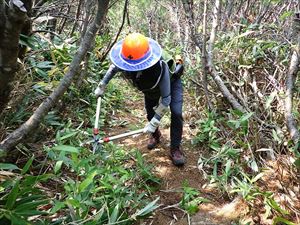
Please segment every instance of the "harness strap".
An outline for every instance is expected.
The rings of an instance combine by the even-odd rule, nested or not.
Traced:
[[[156,89],[156,87],[159,83],[161,79],[163,72],[162,61],[161,59],[160,64],[161,69],[160,74],[155,84],[153,84],[155,85],[151,87],[150,90],[153,90],[155,87]]]

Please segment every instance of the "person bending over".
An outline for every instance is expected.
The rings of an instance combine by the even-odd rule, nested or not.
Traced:
[[[161,134],[159,127],[161,119],[170,108],[171,114],[171,118],[170,135],[171,139],[170,150],[170,158],[175,166],[181,166],[185,164],[185,158],[181,146],[183,127],[182,107],[183,101],[183,90],[182,83],[180,78],[183,72],[183,67],[181,57],[176,57],[176,63],[171,59],[169,60],[162,56],[163,52],[159,44],[154,40],[139,33],[131,33],[125,37],[125,39],[118,42],[113,46],[110,52],[110,58],[112,63],[95,91],[96,97],[103,96],[106,86],[116,73],[122,72],[127,79],[140,91],[144,94],[145,105],[148,122],[144,129],[144,133],[150,133],[147,149],[154,149],[160,142]]]

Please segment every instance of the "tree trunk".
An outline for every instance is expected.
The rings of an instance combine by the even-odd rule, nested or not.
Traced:
[[[204,92],[207,103],[208,109],[211,111],[213,108],[212,103],[211,103],[208,89],[207,70],[206,66],[207,64],[207,59],[206,40],[206,36],[207,29],[206,31],[207,15],[207,0],[205,0],[204,3],[203,22],[203,38],[202,57],[202,64],[203,80],[203,84]]]
[[[291,137],[296,146],[299,142],[300,135],[297,126],[296,122],[293,115],[293,91],[295,79],[299,70],[300,60],[299,53],[300,55],[300,13],[296,13],[294,21],[294,34],[297,38],[297,42],[292,54],[286,82],[286,88],[285,109],[285,117],[287,126]]]
[[[17,61],[19,50],[19,37],[24,24],[27,18],[28,20],[26,5],[32,1],[24,1],[24,4],[21,4],[22,2],[16,0],[12,0],[7,3],[2,0],[0,4],[0,41],[0,113],[4,110],[9,100],[9,96],[11,91],[11,83],[16,74],[18,70],[18,65]]]
[[[29,119],[0,143],[0,155],[6,152],[14,147],[25,139],[27,135],[31,133],[39,124],[44,117],[49,111],[57,102],[61,96],[62,96],[72,83],[78,72],[80,68],[80,65],[86,54],[90,50],[91,44],[93,41],[106,13],[107,13],[108,9],[109,0],[98,0],[98,8],[96,18],[87,31],[83,40],[80,45],[78,50],[74,56],[69,69],[66,74],[61,80],[59,85],[51,94],[48,98],[44,100]]]

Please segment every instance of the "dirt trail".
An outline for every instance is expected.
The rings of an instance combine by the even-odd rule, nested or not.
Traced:
[[[150,225],[166,225],[170,224],[183,225],[193,224],[194,225],[205,225],[230,224],[230,221],[237,219],[243,209],[242,200],[238,199],[232,203],[226,202],[220,193],[213,189],[205,188],[207,181],[203,177],[197,167],[197,162],[202,149],[194,149],[189,142],[190,140],[185,138],[183,145],[187,161],[186,165],[183,167],[175,167],[170,160],[169,155],[169,129],[162,129],[163,139],[161,143],[156,149],[149,151],[146,147],[147,139],[147,135],[139,135],[139,136],[120,141],[120,143],[127,147],[134,147],[139,149],[148,162],[154,165],[155,173],[161,180],[161,184],[158,191],[154,194],[153,198],[160,197],[160,202],[161,206],[156,210],[152,217],[140,222],[139,224]],[[182,189],[184,182],[188,182],[188,186],[200,190],[201,196],[211,200],[211,203],[207,203],[199,205],[199,211],[196,215],[189,217],[184,210],[180,209],[179,204],[182,198]],[[186,135],[188,130],[184,129]]]
[[[139,224],[150,225],[166,225],[170,224],[183,225],[189,224],[198,225],[231,224],[229,222],[235,219],[239,216],[240,212],[237,208],[242,206],[240,201],[235,202],[231,205],[223,199],[221,194],[212,189],[204,188],[207,183],[197,167],[197,162],[203,149],[195,147],[191,145],[192,134],[188,122],[185,122],[184,128],[183,147],[187,161],[186,166],[178,168],[174,166],[170,160],[169,155],[169,130],[167,126],[163,126],[161,129],[163,136],[161,143],[156,149],[148,150],[146,147],[148,137],[144,134],[120,140],[117,143],[127,148],[136,148],[140,150],[147,161],[154,165],[155,173],[161,180],[161,184],[158,191],[154,194],[153,198],[160,197],[159,203],[161,206],[155,211],[151,217],[139,222]],[[124,132],[129,130],[130,126],[135,125],[141,128],[145,122],[145,113],[143,109],[143,102],[140,98],[138,101],[134,101],[126,100],[126,109],[116,113],[114,117],[115,121],[123,121],[119,127],[114,126],[107,132],[111,135]],[[210,203],[200,204],[199,211],[196,215],[190,217],[184,210],[180,209],[179,204],[182,198],[182,189],[184,182],[187,182],[189,187],[195,188],[200,191],[202,197],[209,199]],[[222,208],[226,209],[223,213]]]

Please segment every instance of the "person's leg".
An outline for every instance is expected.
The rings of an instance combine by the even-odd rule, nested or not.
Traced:
[[[171,142],[171,156],[173,163],[177,166],[183,165],[185,163],[185,159],[183,155],[183,153],[180,146],[181,145],[183,128],[183,118],[182,114],[183,96],[183,89],[181,79],[176,79],[178,80],[174,80],[171,84],[171,102],[170,106],[171,114],[171,126],[170,130]]]
[[[152,99],[148,97],[145,94],[144,99],[145,103],[145,107],[147,114],[147,120],[150,121],[153,117],[155,114],[155,112],[153,108],[158,105],[159,99],[160,98],[156,99]],[[159,144],[160,140],[161,134],[158,128],[157,128],[155,132],[153,134],[149,135],[149,140],[147,146],[148,149],[152,149],[156,147]]]

